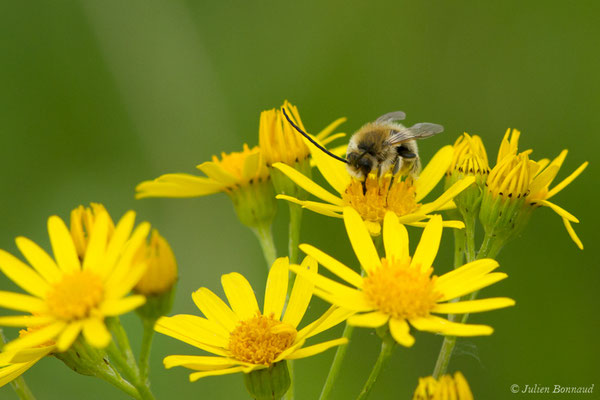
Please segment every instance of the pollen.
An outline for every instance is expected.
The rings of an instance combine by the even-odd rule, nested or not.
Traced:
[[[284,324],[270,316],[268,317],[257,313],[257,315],[251,319],[242,322],[230,333],[229,350],[235,359],[253,364],[270,365],[281,353],[292,345],[298,332],[292,327]]]
[[[410,267],[410,259],[401,261],[383,259],[381,267],[377,269],[363,280],[363,291],[368,301],[378,310],[396,319],[407,319],[427,316],[434,307],[442,295],[434,290],[436,276],[431,276],[433,269],[431,268],[424,272],[417,267]]]
[[[383,221],[386,211],[393,211],[396,215],[401,216],[409,214],[419,208],[420,204],[415,201],[415,188],[411,179],[401,180],[399,175],[386,174],[380,178],[374,173],[370,173],[364,182],[354,178],[342,196],[344,201],[355,209],[361,216],[365,220],[376,222]]]
[[[48,306],[52,314],[61,319],[66,320],[74,320],[86,318],[91,315],[101,302],[104,296],[104,291],[102,279],[97,275],[90,271],[77,271],[73,273],[64,275],[61,281],[57,282],[48,293],[46,300]]]

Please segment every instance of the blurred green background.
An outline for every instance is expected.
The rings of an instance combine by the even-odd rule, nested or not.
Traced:
[[[566,147],[570,150],[559,180],[588,159],[591,167],[554,200],[582,220],[575,228],[587,247],[582,253],[570,240],[558,216],[546,208],[537,210],[527,230],[501,253],[498,259],[510,278],[484,291],[485,296],[512,296],[518,303],[514,308],[474,316],[471,321],[489,323],[496,328],[493,336],[461,340],[449,369],[463,371],[477,399],[555,398],[550,395],[510,393],[510,384],[582,386],[595,384],[594,395],[560,395],[556,398],[600,398],[597,292],[600,282],[598,255],[598,173],[600,64],[598,46],[598,2],[467,2],[463,1],[277,2],[136,1],[25,1],[0,3],[0,191],[0,247],[16,253],[13,237],[24,235],[47,247],[46,218],[54,213],[66,218],[73,207],[93,201],[104,203],[115,219],[131,208],[151,223],[169,240],[179,261],[180,279],[173,313],[196,313],[189,294],[202,285],[221,295],[220,274],[237,270],[249,279],[262,303],[265,273],[263,257],[252,232],[238,223],[228,198],[222,194],[204,198],[133,200],[135,184],[168,172],[194,172],[194,166],[216,154],[242,149],[242,143],[257,144],[259,111],[279,106],[285,98],[297,105],[307,129],[316,131],[341,115],[349,118],[342,128],[349,133],[385,112],[401,109],[408,113],[407,123],[427,121],[444,124],[446,132],[420,144],[425,163],[439,147],[453,142],[462,131],[481,135],[493,160],[506,127],[522,129],[521,149],[534,148],[534,158],[553,157]],[[161,360],[167,354],[194,354],[194,348],[162,335],[156,338],[151,367],[152,388],[158,399],[247,399],[241,375],[211,378],[189,384],[186,369],[163,370]],[[420,333],[412,349],[398,348],[373,391],[372,399],[409,399],[419,376],[430,375],[443,337]],[[104,382],[73,373],[55,359],[43,359],[24,376],[39,399],[120,399],[126,397]],[[358,330],[353,338],[334,399],[350,399],[356,397],[376,358],[380,341],[370,330]],[[340,221],[306,212],[301,238],[352,265],[356,263]],[[334,353],[330,351],[296,363],[298,399],[317,399]],[[447,231],[435,265],[439,274],[451,266],[452,235]],[[281,204],[274,231],[281,255],[285,253],[287,205]],[[133,315],[124,318],[134,344],[139,345],[141,328]],[[319,299],[311,305],[310,317],[326,306]],[[0,398],[15,399],[9,386],[0,389]],[[421,230],[410,229],[413,249]],[[1,289],[16,290],[5,278],[0,281]],[[341,326],[324,338],[341,334]]]

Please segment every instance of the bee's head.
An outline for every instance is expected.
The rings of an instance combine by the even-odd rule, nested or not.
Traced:
[[[372,157],[366,152],[362,151],[358,152],[359,151],[353,152],[348,153],[346,157],[348,161],[347,168],[350,174],[356,178],[361,180],[365,178],[373,170],[374,164]]]

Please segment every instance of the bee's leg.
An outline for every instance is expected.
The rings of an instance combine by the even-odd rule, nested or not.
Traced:
[[[366,183],[367,176],[366,178],[365,176],[365,179],[360,183],[362,183],[363,195],[365,195],[367,190]]]

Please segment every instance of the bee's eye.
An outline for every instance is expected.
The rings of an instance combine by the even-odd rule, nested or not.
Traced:
[[[364,158],[359,159],[357,164],[358,164],[359,169],[360,169],[367,174],[370,172],[373,166],[373,163],[371,159],[366,157],[362,157]]]

